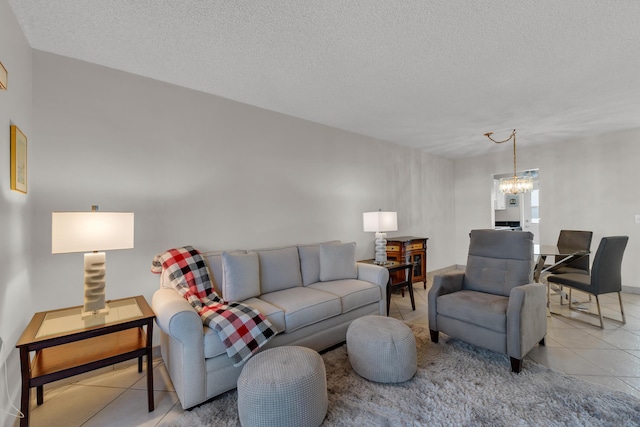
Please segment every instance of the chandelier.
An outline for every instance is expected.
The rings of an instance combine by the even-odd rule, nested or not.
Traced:
[[[516,131],[515,128],[509,137],[502,141],[496,141],[491,136],[494,132],[490,132],[483,134],[486,136],[492,141],[498,144],[507,142],[513,139],[513,165],[514,169],[513,176],[509,178],[501,178],[499,184],[499,189],[501,193],[506,194],[513,194],[511,195],[519,194],[531,191],[533,188],[533,180],[531,176],[522,176],[520,177],[516,175]]]

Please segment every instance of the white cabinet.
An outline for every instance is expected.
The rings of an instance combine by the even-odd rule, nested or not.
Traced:
[[[493,181],[493,202],[495,210],[506,210],[506,196],[500,192],[499,187],[499,180],[495,179]]]

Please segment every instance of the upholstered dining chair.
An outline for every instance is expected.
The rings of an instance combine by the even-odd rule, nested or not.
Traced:
[[[610,237],[603,237],[596,252],[590,274],[572,273],[553,274],[547,277],[548,282],[556,284],[578,290],[594,296],[596,300],[598,314],[582,310],[579,312],[599,317],[600,327],[604,329],[603,318],[598,297],[599,295],[617,292],[622,321],[606,317],[608,319],[626,323],[621,295],[622,280],[621,275],[621,264],[628,241],[628,236],[614,236]],[[570,293],[569,298],[569,307],[573,308],[571,304],[572,300]]]
[[[568,248],[589,251],[591,246],[593,231],[571,230],[561,230],[558,238],[557,245],[560,248]],[[589,274],[590,268],[590,258],[588,254],[577,259],[562,263],[554,267],[550,268],[550,272],[555,274],[568,273],[580,273]]]
[[[546,306],[546,288],[543,283],[533,283],[533,234],[529,232],[501,230],[473,230],[470,234],[470,243],[465,271],[456,271],[436,276],[428,295],[428,315],[432,341],[437,344],[440,332],[490,350],[506,354],[510,357],[512,371],[517,373],[522,370],[524,356],[539,342],[543,346],[547,329]]]

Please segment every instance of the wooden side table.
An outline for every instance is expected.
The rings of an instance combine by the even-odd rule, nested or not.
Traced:
[[[397,237],[387,238],[387,259],[398,262],[410,262],[414,264],[413,278],[413,282],[423,282],[425,290],[427,286],[427,244],[428,238],[410,236]]]
[[[408,288],[412,307],[415,312],[415,303],[413,287],[413,278],[414,264],[410,262],[404,262],[388,261],[387,264],[381,265],[379,266],[387,268],[389,272],[389,278],[387,284],[386,294],[387,304],[387,317],[389,314],[390,308],[391,294],[393,290]],[[358,261],[361,262],[371,264],[375,264],[373,259]]]
[[[15,346],[20,350],[22,380],[21,411],[24,415],[20,422],[20,427],[29,426],[30,388],[37,387],[37,405],[43,404],[43,385],[48,383],[138,357],[138,371],[142,372],[142,357],[146,355],[147,365],[148,412],[154,411],[153,386],[152,339],[154,314],[142,295],[129,298],[108,301],[109,313],[82,318],[82,306],[36,313]]]

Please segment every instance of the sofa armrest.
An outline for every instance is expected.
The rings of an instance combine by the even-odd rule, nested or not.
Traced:
[[[532,348],[545,337],[547,331],[546,286],[541,283],[532,283],[515,287],[511,290],[507,310],[507,354],[511,357],[518,359],[522,359],[528,352]]]
[[[388,270],[384,267],[379,265],[363,263],[357,262],[358,279],[374,283],[380,286],[385,289],[387,285],[389,274]]]
[[[173,289],[161,288],[155,292],[152,298],[152,308],[156,316],[156,322],[164,337],[162,337],[162,355],[173,384],[182,404],[183,408],[188,408],[206,400],[206,374],[205,367],[203,325],[201,318],[189,303]]]
[[[357,262],[358,279],[360,280],[367,281],[376,284],[380,287],[381,294],[380,307],[380,315],[386,316],[387,285],[389,278],[389,271],[384,267],[379,265]]]
[[[440,275],[434,276],[433,284],[428,293],[428,306],[429,328],[432,330],[437,331],[437,297],[462,290],[465,272],[461,271],[453,271]]]
[[[202,338],[203,325],[199,316],[190,303],[173,289],[161,288],[155,292],[152,298],[152,308],[156,316],[156,322],[161,330],[169,335],[178,339],[183,342],[192,341],[195,336]]]

